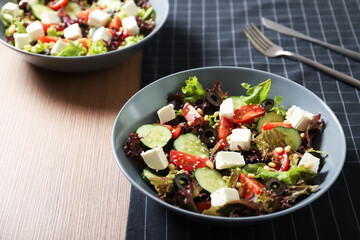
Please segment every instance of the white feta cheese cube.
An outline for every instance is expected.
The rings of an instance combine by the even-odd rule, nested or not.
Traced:
[[[20,12],[19,5],[16,4],[11,2],[9,2],[5,4],[2,9],[2,12],[4,12],[11,15],[14,19],[15,18],[20,15]]]
[[[50,24],[51,23],[57,24],[61,23],[61,20],[57,13],[58,12],[43,12],[40,16],[41,21],[44,23]]]
[[[43,25],[39,22],[41,21],[35,21],[26,27],[26,32],[27,32],[29,36],[32,41],[36,41],[38,40],[38,36],[44,36],[45,34],[43,27]]]
[[[140,31],[139,27],[138,26],[137,22],[134,16],[130,16],[132,17],[127,17],[123,19],[122,20],[122,24],[124,28],[125,29],[126,29],[129,35],[135,35],[139,33]]]
[[[88,24],[93,27],[99,27],[107,25],[108,22],[110,18],[110,15],[107,13],[101,10],[93,10],[89,15],[89,17]]]
[[[231,134],[229,144],[230,142],[230,150],[236,151],[240,151],[239,150],[238,146],[240,146],[242,150],[248,151],[251,147],[251,130],[249,129],[233,129]]]
[[[241,200],[240,199],[239,194],[237,190],[233,188],[221,188],[214,192],[210,195],[211,199],[211,206],[215,207],[220,206],[222,206],[231,201]]]
[[[52,48],[51,53],[51,55],[58,55],[62,50],[68,46],[69,46],[69,44],[59,39],[54,45]]]
[[[176,118],[176,117],[174,109],[174,105],[172,104],[170,104],[162,108],[157,111],[158,116],[161,123],[165,123],[170,121]]]
[[[95,31],[93,37],[93,42],[98,42],[96,41],[102,40],[108,43],[110,42],[112,38],[112,34],[110,33],[109,29],[104,27],[101,27]]]
[[[138,13],[138,8],[134,1],[133,0],[129,0],[127,1],[123,4],[122,9],[124,12],[128,17],[132,16],[136,16]]]
[[[216,155],[215,159],[216,169],[220,169],[218,170],[225,169],[235,167],[242,167],[245,165],[245,161],[243,156],[240,153],[236,152],[223,151],[219,151]]]
[[[71,40],[75,40],[82,37],[82,32],[80,27],[78,23],[75,23],[64,29],[64,34],[65,38]]]
[[[220,118],[223,117],[224,117],[232,121],[233,121],[234,111],[234,107],[233,100],[232,98],[228,98],[224,100],[220,106],[219,114]]]
[[[307,168],[309,170],[315,173],[317,173],[319,168],[320,163],[320,159],[314,156],[310,153],[306,152],[308,153],[305,153],[298,164],[298,166]]]
[[[26,33],[14,33],[15,47],[19,49],[23,49],[25,46],[30,44],[31,40],[28,34]]]
[[[302,109],[301,108],[294,105],[289,109],[288,108],[286,119],[290,122],[292,127],[300,131],[305,131],[307,127],[310,123],[314,116],[313,114]]]
[[[168,165],[168,161],[166,156],[162,148],[163,147],[156,147],[145,152],[141,153],[141,155],[144,160],[144,161],[148,167],[149,167],[156,170],[161,170],[165,169]]]

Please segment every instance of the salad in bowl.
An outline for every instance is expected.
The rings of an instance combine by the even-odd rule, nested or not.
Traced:
[[[264,215],[284,210],[292,207],[318,190],[319,186],[316,178],[325,161],[326,153],[314,148],[313,138],[323,131],[324,123],[320,113],[313,113],[294,105],[287,109],[282,104],[282,96],[276,96],[272,99],[269,98],[271,78],[255,86],[242,82],[242,86],[247,92],[243,95],[230,95],[221,86],[221,82],[216,81],[212,88],[205,88],[195,76],[190,76],[177,92],[168,94],[168,104],[157,110],[157,120],[138,126],[135,132],[129,134],[123,150],[127,157],[137,166],[143,178],[156,193],[160,199],[174,206],[201,214],[225,217],[244,217]]]
[[[18,49],[32,53],[52,56],[65,57],[90,56],[110,52],[119,49],[125,48],[140,41],[152,32],[155,27],[155,21],[156,15],[155,11],[148,0],[100,0],[96,1],[84,0],[21,0],[13,2],[9,2],[4,5],[1,10],[1,18],[2,22],[5,27],[6,42]]]

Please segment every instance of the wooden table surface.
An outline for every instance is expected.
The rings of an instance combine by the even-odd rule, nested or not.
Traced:
[[[56,73],[30,65],[21,59],[21,55],[0,44],[0,239],[124,239],[129,202],[130,184],[117,166],[111,147],[111,134],[114,121],[122,105],[140,88],[142,51],[126,62],[116,67],[99,72],[76,74]]]

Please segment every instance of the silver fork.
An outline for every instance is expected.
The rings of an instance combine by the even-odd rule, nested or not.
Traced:
[[[250,26],[246,26],[243,30],[246,36],[257,50],[266,56],[273,57],[286,56],[290,58],[296,59],[316,68],[325,73],[345,82],[354,86],[360,89],[360,81],[347,75],[307,58],[292,52],[286,51],[280,46],[275,44],[268,39],[255,25],[251,23]]]

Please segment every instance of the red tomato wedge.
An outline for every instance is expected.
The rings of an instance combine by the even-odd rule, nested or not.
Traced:
[[[174,164],[180,168],[191,172],[196,169],[199,168],[206,167],[206,161],[210,160],[207,158],[203,158],[196,156],[192,155],[182,152],[174,150],[171,150],[170,153],[170,158]]]
[[[58,10],[63,7],[65,7],[68,3],[69,0],[51,0],[51,1],[47,3],[47,6],[53,10],[57,11]]]
[[[165,124],[161,124],[161,125],[166,127],[171,131],[172,135],[172,139],[176,139],[180,134],[181,132],[181,128],[180,126],[176,126],[174,127],[170,125]]]
[[[243,123],[250,124],[254,122],[254,119],[262,116],[265,114],[265,110],[260,107],[259,105],[251,104],[249,105],[247,105],[235,110],[234,113],[234,123],[238,124],[239,123]]]
[[[195,204],[196,207],[201,214],[204,210],[211,208],[209,207],[211,207],[211,202],[209,201],[201,201],[203,202],[199,202]]]
[[[192,105],[187,102],[186,102],[183,107],[183,110],[182,115],[187,121],[192,123],[198,118],[204,118],[200,114]]]
[[[82,45],[84,47],[88,49],[88,45],[87,44],[89,39],[87,38],[80,38],[76,40],[76,41]]]
[[[261,189],[265,188],[263,184],[256,180],[252,178],[249,178],[246,174],[240,173],[239,182],[243,184],[244,188],[244,198],[246,199],[250,198],[253,194],[257,194],[256,195],[260,193]]]
[[[115,16],[111,21],[109,25],[108,26],[109,29],[114,28],[117,30],[119,30],[119,29],[122,25],[121,19],[117,16]]]
[[[234,127],[233,123],[231,121],[224,117],[221,117],[219,124],[218,133],[218,139],[225,139],[231,132]]]
[[[276,165],[275,168],[277,171],[287,171],[289,168],[289,162],[290,162],[288,154],[284,151],[280,153],[279,153],[274,150],[273,153],[273,154],[275,157],[275,161]]]
[[[103,9],[99,7],[94,7],[96,8],[87,9],[83,11],[78,13],[78,17],[81,19],[82,19],[86,22],[88,22],[89,16],[92,11],[98,10],[101,9],[99,10]]]
[[[43,43],[47,43],[56,42],[60,39],[62,38],[56,37],[47,36],[39,35],[38,37],[41,42]],[[65,42],[67,42],[66,39]]]
[[[264,122],[263,129],[264,130],[270,130],[278,126],[290,128],[292,128],[291,124],[289,124],[282,122],[266,122],[265,124]]]
[[[64,27],[58,24],[56,24],[50,23],[52,24],[45,23],[41,23],[43,26],[44,32],[47,33],[48,28],[51,28],[49,27],[54,26],[57,31],[63,31],[64,29]]]

